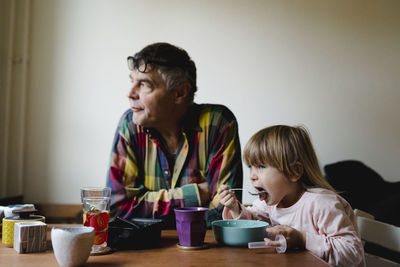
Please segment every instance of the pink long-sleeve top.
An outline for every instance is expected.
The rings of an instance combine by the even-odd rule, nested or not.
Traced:
[[[277,208],[277,205],[269,206],[263,201],[256,199],[250,207],[241,206],[241,212],[240,216],[236,218],[232,218],[228,208],[223,209],[223,219],[244,219],[261,220],[269,222],[272,226],[277,225],[286,225],[306,233],[306,249],[331,264],[337,266],[365,266],[364,251],[359,232],[353,211],[349,203],[341,197],[332,191],[320,188],[313,188],[307,190],[295,204],[286,208]]]

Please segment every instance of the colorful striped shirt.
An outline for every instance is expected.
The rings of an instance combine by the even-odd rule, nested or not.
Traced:
[[[118,126],[113,143],[107,184],[111,189],[111,210],[112,216],[119,216],[123,218],[140,217],[171,218],[174,207],[201,206],[199,190],[196,184],[207,181],[211,195],[211,200],[209,204],[208,223],[212,220],[220,219],[223,207],[219,203],[217,195],[217,189],[219,185],[226,184],[233,188],[242,188],[242,170],[241,153],[237,122],[232,112],[226,106],[207,104],[193,104],[188,111],[183,121],[181,145],[172,161],[164,146],[162,138],[156,130],[137,125],[132,121],[133,112],[129,109],[123,114]]]

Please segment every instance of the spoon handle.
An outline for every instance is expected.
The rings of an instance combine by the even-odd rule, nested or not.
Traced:
[[[231,188],[230,187],[229,192],[236,191],[243,191],[243,189],[241,188]]]
[[[254,196],[258,196],[266,193],[266,191],[256,192],[254,192],[248,191],[249,194]],[[241,188],[231,188],[230,187],[229,192],[236,191],[243,191],[243,189]]]
[[[266,194],[266,191],[254,192],[252,192],[248,191],[249,194],[255,196],[257,196],[261,195]]]

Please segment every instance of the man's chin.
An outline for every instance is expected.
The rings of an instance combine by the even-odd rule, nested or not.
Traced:
[[[140,125],[141,126],[146,127],[144,124],[143,120],[140,119],[140,117],[135,116],[135,113],[132,118],[132,120],[136,125]]]
[[[140,118],[135,118],[137,117],[133,116],[132,120],[135,124],[140,126],[143,127],[149,128],[153,128],[153,125],[147,121]]]

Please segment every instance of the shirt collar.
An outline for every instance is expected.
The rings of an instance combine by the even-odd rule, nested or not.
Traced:
[[[186,133],[189,133],[197,131],[201,132],[203,130],[202,129],[199,124],[199,118],[201,110],[201,108],[199,104],[193,103],[189,108],[183,119],[182,127],[182,131]],[[150,139],[158,139],[160,135],[158,131],[153,128],[151,128],[143,127],[144,132],[149,135]]]
[[[183,120],[183,122],[182,126],[183,132],[189,133],[190,132],[200,131],[201,132],[202,130],[199,124],[199,118],[201,110],[201,108],[199,104],[193,103],[189,108]]]

